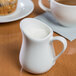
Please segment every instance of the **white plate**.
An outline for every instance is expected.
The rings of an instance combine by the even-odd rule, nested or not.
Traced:
[[[15,12],[9,15],[5,16],[0,16],[0,23],[11,22],[11,21],[15,21],[27,16],[31,13],[32,13],[32,12],[34,9],[34,5],[32,1],[30,0],[18,0],[18,3],[17,8]]]

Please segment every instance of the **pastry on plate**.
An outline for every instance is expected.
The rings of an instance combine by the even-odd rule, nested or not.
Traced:
[[[12,13],[16,10],[17,4],[17,0],[0,0],[0,15],[7,15]]]

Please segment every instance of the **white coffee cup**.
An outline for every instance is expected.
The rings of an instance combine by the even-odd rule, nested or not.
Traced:
[[[56,19],[59,23],[65,26],[72,26],[76,25],[76,6],[74,5],[68,5],[62,4],[58,2],[55,0],[50,0],[50,4],[51,8],[49,8],[45,7],[42,3],[42,0],[39,0],[39,5],[44,11],[48,11],[52,12],[52,13]]]

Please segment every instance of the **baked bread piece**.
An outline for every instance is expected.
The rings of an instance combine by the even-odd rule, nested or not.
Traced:
[[[17,4],[17,0],[0,0],[0,15],[7,15],[14,12],[16,10]]]

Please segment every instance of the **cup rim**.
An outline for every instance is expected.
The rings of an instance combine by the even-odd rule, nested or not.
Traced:
[[[52,35],[53,37],[53,29],[52,31],[51,27],[48,26],[48,25],[41,21],[37,19],[31,18],[26,18],[22,20],[21,20],[20,24],[20,28],[21,30],[29,39],[37,42],[38,41],[39,42],[40,40],[40,42],[45,40],[49,38],[50,36],[50,39]],[[34,20],[39,22],[43,24],[45,28],[46,27],[50,30],[49,34],[45,37],[41,39],[37,39],[33,38],[29,35],[27,35],[27,33],[23,31],[22,26],[25,20],[26,22],[28,20]]]
[[[61,5],[67,7],[76,7],[76,5],[68,5],[60,3],[55,0],[50,0],[52,1],[59,5]]]

